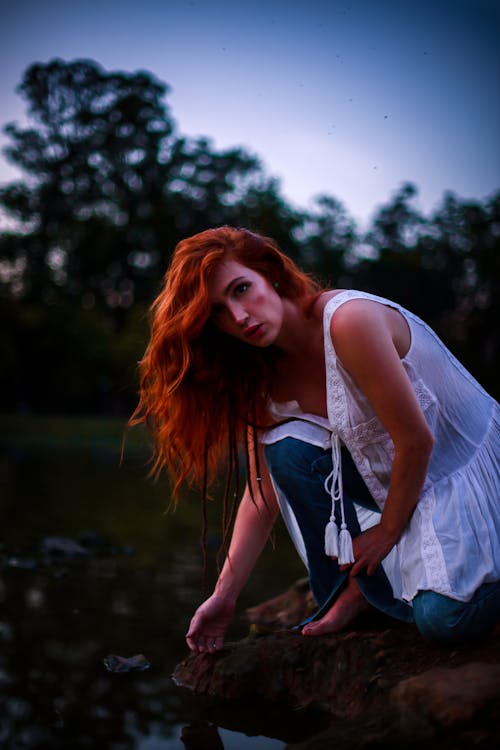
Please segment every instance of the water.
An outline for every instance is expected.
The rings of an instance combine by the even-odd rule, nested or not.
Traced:
[[[176,664],[188,655],[183,636],[195,607],[202,600],[199,499],[194,493],[184,496],[176,513],[163,513],[170,497],[167,480],[154,484],[146,478],[144,443],[135,436],[128,445],[123,466],[119,465],[121,424],[63,420],[18,420],[0,419],[0,746],[15,750],[106,747],[110,750],[206,750],[280,750],[294,738],[286,716],[270,730],[260,727],[258,711],[240,720],[236,714],[218,710],[216,724],[209,710],[178,691],[170,678]],[[278,531],[276,551],[267,548],[240,602],[240,610],[281,592],[304,572],[282,530]],[[72,560],[60,555],[44,555],[41,545],[49,537],[66,537],[92,546],[92,554]],[[148,671],[126,674],[110,674],[102,663],[107,654],[130,656],[142,653],[152,664]],[[209,591],[214,579],[213,560],[218,534],[218,504],[215,500],[211,514]],[[236,623],[229,637],[244,635],[247,626]]]

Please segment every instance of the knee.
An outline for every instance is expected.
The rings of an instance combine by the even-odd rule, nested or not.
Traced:
[[[413,614],[415,623],[420,633],[426,640],[452,644],[461,642],[476,635],[471,629],[466,613],[467,603],[458,601],[432,591],[420,591],[413,601]]]

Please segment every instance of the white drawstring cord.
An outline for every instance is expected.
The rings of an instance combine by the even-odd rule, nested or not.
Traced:
[[[352,539],[345,520],[343,497],[342,472],[341,455],[340,444],[338,436],[332,434],[332,470],[325,480],[324,485],[325,491],[331,496],[332,504],[330,519],[325,529],[325,554],[331,557],[337,557],[339,565],[348,564],[354,562]],[[335,503],[340,502],[341,522],[340,534],[335,520]]]

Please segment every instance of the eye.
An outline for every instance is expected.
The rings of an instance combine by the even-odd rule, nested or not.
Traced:
[[[237,297],[242,295],[243,294],[248,290],[250,286],[250,282],[241,282],[234,287],[233,291],[233,295]]]

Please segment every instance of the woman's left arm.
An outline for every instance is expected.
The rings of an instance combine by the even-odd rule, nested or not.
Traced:
[[[369,529],[353,540],[355,562],[350,575],[355,575],[365,568],[370,575],[398,541],[416,505],[424,482],[433,444],[433,438],[401,360],[396,343],[407,331],[407,325],[401,315],[394,316],[392,309],[370,300],[355,300],[342,306],[332,318],[331,335],[338,358],[370,402],[375,412],[392,439],[395,451],[388,494],[379,524]]]

